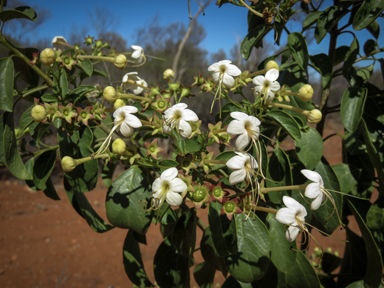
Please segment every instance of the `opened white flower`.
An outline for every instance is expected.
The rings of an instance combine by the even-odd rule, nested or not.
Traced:
[[[154,194],[153,197],[153,204],[155,209],[158,209],[163,204],[165,199],[169,205],[174,206],[179,206],[182,202],[183,198],[180,194],[188,189],[188,188],[184,181],[178,178],[177,179],[178,174],[178,170],[173,167],[164,171],[160,176],[160,177],[155,180],[152,185],[152,190]]]
[[[253,143],[258,140],[260,129],[259,127],[261,123],[260,120],[253,116],[250,116],[245,113],[241,112],[231,112],[231,117],[235,119],[231,121],[227,128],[227,133],[231,135],[240,135],[236,140],[235,144],[238,151],[243,151],[249,143],[252,138]]]
[[[182,136],[188,138],[192,133],[192,127],[187,121],[191,122],[195,122],[199,120],[195,112],[189,109],[185,109],[189,106],[184,103],[179,103],[174,105],[170,108],[165,111],[164,114],[165,126],[164,124],[163,131],[168,134],[175,126]]]
[[[234,86],[235,82],[233,77],[237,77],[241,74],[241,70],[236,66],[229,63],[233,63],[229,60],[223,60],[216,63],[215,63],[208,67],[208,71],[212,72],[212,77],[215,83],[219,83],[221,85],[222,83],[228,87],[228,88],[232,88]]]
[[[125,137],[126,137],[130,136],[133,132],[133,128],[138,128],[142,126],[142,125],[141,121],[135,116],[131,114],[136,112],[137,114],[138,110],[136,107],[132,106],[124,106],[115,110],[113,114],[114,120],[114,126],[112,130],[120,131]]]
[[[131,45],[131,47],[134,51],[131,56],[133,58],[137,61],[136,62],[140,63],[144,61],[144,51],[142,47],[137,45]]]
[[[295,240],[299,233],[304,231],[309,233],[305,225],[305,217],[307,216],[307,212],[304,206],[302,205],[294,199],[288,196],[283,196],[283,202],[287,207],[279,209],[276,214],[276,220],[283,224],[289,225],[285,235],[287,240],[291,242]]]
[[[311,209],[313,210],[317,210],[321,205],[323,201],[324,197],[324,192],[323,194],[324,187],[324,183],[322,178],[319,173],[310,170],[305,169],[301,170],[301,172],[305,177],[314,182],[309,184],[308,185],[305,189],[305,196],[309,198],[314,199],[311,204]]]
[[[265,103],[269,103],[273,100],[275,96],[274,92],[278,92],[280,89],[280,85],[276,80],[278,79],[279,75],[279,70],[275,69],[269,69],[265,75],[265,77],[263,76],[257,76],[253,78],[253,83],[256,85],[255,90],[255,95],[257,96],[261,94],[264,98]]]
[[[148,87],[148,85],[146,81],[138,76],[136,75],[139,73],[135,72],[129,72],[124,75],[122,79],[122,83],[124,88],[124,90],[131,89],[135,95],[139,95],[142,93],[143,89],[143,88],[138,86],[131,82],[133,81],[140,85],[147,87]]]
[[[247,153],[243,153],[235,152],[237,155],[228,160],[226,164],[229,169],[235,170],[230,174],[229,179],[229,183],[232,185],[242,182],[247,178],[248,181],[251,182],[251,176],[255,175],[254,174],[254,170],[258,168],[258,164],[254,157]]]

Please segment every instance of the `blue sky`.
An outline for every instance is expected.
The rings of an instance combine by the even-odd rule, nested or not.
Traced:
[[[74,28],[87,25],[88,13],[93,12],[95,6],[110,11],[119,22],[113,29],[123,36],[129,45],[134,44],[140,45],[140,43],[133,43],[137,29],[144,26],[152,21],[157,13],[160,25],[165,25],[182,21],[185,25],[189,24],[188,0],[128,0],[124,1],[118,0],[95,0],[91,1],[85,0],[68,0],[64,1],[52,0],[19,0],[23,3],[32,7],[37,6],[50,10],[52,17],[48,19],[34,31],[28,33],[24,36],[30,39],[43,36],[47,39],[51,39],[55,36],[60,35],[68,37]],[[199,22],[205,28],[207,35],[200,46],[212,53],[222,49],[228,54],[233,45],[246,36],[248,28],[247,23],[247,8],[226,4],[219,8],[214,0],[206,10],[205,16],[200,15]],[[311,54],[328,53],[328,35],[319,45],[312,44],[309,48]],[[359,39],[361,51],[366,39],[373,38],[365,29],[355,33]],[[344,34],[339,38],[338,45],[350,45],[354,38],[349,34]],[[291,32],[301,30],[301,25],[295,21],[290,21],[288,27]],[[191,0],[192,16],[199,8],[196,2]],[[96,33],[94,27],[89,27],[89,34],[93,37]],[[384,35],[380,35],[379,43],[380,47],[384,46]],[[281,45],[285,46],[287,34],[283,33]],[[268,38],[273,43],[273,33],[269,33]],[[331,5],[331,0],[325,0],[325,6]],[[379,22],[384,28],[384,19],[380,18]],[[342,20],[341,25],[347,22],[347,18]],[[88,35],[79,35],[83,37]]]

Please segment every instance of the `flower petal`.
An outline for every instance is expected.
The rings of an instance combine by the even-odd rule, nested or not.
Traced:
[[[305,189],[305,196],[312,199],[316,198],[322,194],[322,192],[319,184],[315,182],[316,183],[310,183]]]
[[[155,193],[161,189],[161,182],[162,182],[160,178],[159,178],[155,179],[155,180],[152,185],[152,192]]]
[[[188,121],[194,122],[199,120],[199,119],[196,113],[193,111],[189,109],[185,109],[183,112],[182,117],[183,120]]]
[[[243,121],[236,120],[232,120],[229,124],[227,128],[227,133],[231,135],[237,135],[241,134],[245,132],[246,134],[244,123]]]
[[[235,82],[234,78],[226,73],[224,73],[222,82],[224,82],[222,83],[228,87],[228,88],[232,88],[234,86]]]
[[[246,163],[247,158],[242,156],[243,155],[237,155],[239,156],[234,156],[227,161],[226,166],[231,169],[233,170],[244,169],[245,161]]]
[[[185,103],[180,103],[173,105],[172,108],[179,109],[183,110],[187,108],[189,106]]]
[[[180,133],[183,137],[188,138],[192,133],[192,129],[191,125],[187,122],[181,119],[179,122],[178,128],[180,132]]]
[[[266,80],[264,76],[261,75],[259,76],[254,77],[252,81],[253,81],[253,83],[257,86],[263,86],[263,85],[265,81]]]
[[[292,209],[288,208],[281,208],[277,211],[276,216],[276,220],[283,224],[289,225],[296,224],[297,226],[296,217],[296,211]]]
[[[163,181],[165,180],[170,181],[177,177],[178,173],[178,170],[174,167],[172,167],[168,169],[164,171],[163,171],[160,177]]]
[[[216,72],[220,71],[220,65],[217,61],[217,63],[215,63],[211,65],[208,67],[208,71],[212,72]]]
[[[287,241],[291,241],[290,242],[294,241],[297,237],[300,231],[301,230],[297,227],[291,226],[287,229],[286,233],[286,237]]]
[[[325,194],[321,194],[321,195],[313,200],[311,204],[311,209],[313,210],[317,210],[321,205],[323,201],[324,195]]]
[[[251,139],[247,131],[245,131],[240,135],[239,135],[235,143],[237,152],[238,151],[244,151],[244,150],[247,146],[249,143]]]
[[[122,135],[124,135],[126,137],[130,136],[133,132],[133,130],[131,126],[129,126],[127,122],[123,122],[120,126],[119,129]]]
[[[297,212],[295,213],[298,214],[300,213],[303,216],[301,217],[305,217],[307,214],[305,207],[299,203],[299,202],[292,198],[288,196],[283,196],[283,201],[286,206],[291,209]]]
[[[271,81],[269,88],[271,91],[275,92],[279,91],[281,87],[279,83],[277,81],[273,81],[272,83]]]
[[[129,125],[134,128],[138,128],[142,126],[142,124],[140,120],[135,116],[131,114],[126,113],[125,119],[124,122],[125,122]]]
[[[229,183],[232,185],[242,182],[243,182],[246,176],[246,172],[245,169],[238,169],[240,170],[236,170],[230,174],[229,179]]]
[[[226,67],[226,71],[224,72],[231,76],[235,76],[234,77],[238,76],[242,73],[240,69],[235,65],[231,64],[228,64]]]
[[[237,120],[243,121],[243,122],[249,119],[250,116],[247,114],[243,112],[232,112],[231,111],[230,116],[233,118]]]
[[[168,191],[167,195],[166,196],[166,200],[170,206],[176,207],[180,205],[181,204],[183,199],[181,195],[172,191]]]
[[[275,69],[271,69],[269,70],[268,70],[265,76],[266,79],[272,82],[272,81],[276,81],[278,79],[279,75],[279,70]]]
[[[188,188],[184,181],[178,178],[174,178],[170,183],[170,185],[169,189],[172,191],[181,193],[188,189]]]
[[[308,179],[317,183],[320,183],[322,180],[322,178],[320,174],[314,171],[308,170],[309,169],[305,169],[301,170],[301,173]]]

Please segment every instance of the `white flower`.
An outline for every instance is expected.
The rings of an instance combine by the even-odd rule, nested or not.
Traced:
[[[235,144],[238,151],[243,151],[249,143],[251,139],[254,141],[258,140],[260,129],[259,127],[261,123],[260,120],[253,116],[250,116],[245,113],[241,112],[231,112],[231,117],[235,119],[231,121],[227,128],[227,133],[231,135],[240,135],[236,140]]]
[[[165,199],[169,205],[174,206],[178,206],[182,203],[183,197],[179,194],[187,190],[187,185],[181,179],[177,178],[178,174],[178,170],[173,167],[166,170],[153,182],[152,187],[154,201],[153,202],[155,208],[159,208],[163,203]]]
[[[142,126],[141,122],[140,121],[136,116],[132,115],[132,113],[137,113],[138,111],[137,107],[131,106],[124,106],[115,110],[113,114],[114,120],[114,125],[115,123],[113,130],[119,131],[126,137],[130,136],[133,132],[133,128],[138,128]]]
[[[237,155],[228,160],[226,164],[229,169],[235,170],[230,174],[229,179],[229,183],[232,185],[242,182],[246,179],[245,178],[250,181],[251,176],[254,175],[254,170],[258,168],[258,166],[257,162],[254,157],[247,153],[243,153],[235,152]]]
[[[311,209],[313,210],[317,210],[321,205],[323,201],[324,197],[324,192],[323,194],[324,187],[324,183],[322,178],[319,173],[310,170],[305,169],[301,170],[301,172],[305,177],[314,182],[309,184],[308,185],[305,189],[305,196],[309,198],[314,199],[311,204]]]
[[[62,36],[56,36],[51,40],[53,41],[50,43],[55,44],[58,42],[59,42],[67,43],[67,40]]]
[[[130,47],[134,50],[136,50],[132,53],[131,57],[135,59],[136,61],[136,62],[140,63],[144,61],[144,51],[142,47],[137,45],[133,45]]]
[[[266,76],[257,76],[253,78],[253,83],[256,85],[255,90],[255,94],[257,95],[261,94],[265,97],[265,101],[266,103],[270,103],[274,98],[275,97],[274,92],[278,92],[280,89],[280,85],[276,80],[278,79],[279,75],[279,71],[276,69],[271,69],[270,71],[269,69],[265,75]]]
[[[133,81],[143,86],[148,87],[148,85],[146,81],[138,76],[136,75],[139,73],[135,72],[129,72],[124,75],[122,79],[122,83],[124,88],[124,90],[131,89],[135,95],[138,95],[142,93],[143,89],[142,87],[137,86],[134,84],[129,82],[129,81]]]
[[[231,88],[234,86],[235,82],[233,77],[237,77],[241,74],[241,70],[236,66],[232,64],[230,60],[223,60],[216,63],[215,63],[208,67],[208,71],[212,72],[212,77],[215,83],[219,83],[221,87],[221,82],[229,88]]]
[[[192,131],[192,127],[187,121],[191,122],[195,122],[199,120],[195,112],[189,109],[185,109],[189,106],[184,103],[179,103],[174,105],[170,108],[165,111],[164,114],[165,125],[164,125],[163,129],[165,133],[169,133],[175,126],[182,136],[187,138],[191,135]]]
[[[307,232],[308,231],[305,225],[305,217],[307,216],[307,212],[304,206],[292,198],[287,196],[283,196],[283,202],[287,207],[279,209],[276,214],[276,220],[283,224],[290,225],[286,232],[286,239],[291,242],[295,240],[299,233],[303,231]]]

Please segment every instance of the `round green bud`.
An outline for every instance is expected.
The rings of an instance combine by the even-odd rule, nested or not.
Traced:
[[[314,109],[310,111],[307,117],[308,122],[312,124],[316,124],[320,122],[322,118],[322,114],[320,110],[316,109]]]
[[[236,204],[234,202],[230,201],[229,201],[224,204],[224,208],[225,212],[229,213],[233,213],[236,207]]]
[[[61,160],[61,163],[62,167],[65,172],[69,172],[73,171],[76,167],[77,166],[76,161],[72,157],[66,156]]]
[[[106,101],[111,103],[115,101],[117,98],[117,93],[114,87],[110,86],[108,86],[104,89],[103,94],[103,96]]]
[[[308,101],[313,98],[312,97],[314,92],[312,86],[308,84],[305,84],[304,86],[300,88],[298,92],[298,96],[301,100],[306,101]]]
[[[127,65],[127,60],[125,55],[122,54],[118,55],[115,59],[114,63],[115,67],[117,67],[119,69],[124,69]]]
[[[125,102],[121,99],[116,99],[113,106],[115,110],[116,109],[117,109],[126,105]]]
[[[169,81],[171,81],[174,77],[175,75],[173,70],[171,69],[167,69],[163,72],[163,76],[164,80]]]
[[[37,105],[33,107],[31,113],[32,119],[36,122],[42,122],[46,117],[46,111],[44,107],[45,106]]]
[[[268,70],[275,69],[279,70],[279,66],[275,61],[271,60],[272,61],[268,61],[266,65],[266,69]]]
[[[126,143],[121,139],[116,139],[112,144],[112,149],[113,153],[120,155],[122,155],[126,150]]]
[[[192,197],[193,201],[198,202],[200,202],[204,200],[206,196],[206,191],[203,189],[199,188],[194,190],[196,191],[194,192]]]
[[[43,65],[48,66],[54,64],[56,60],[56,55],[55,51],[51,48],[46,48],[41,52],[40,57],[40,61]]]

